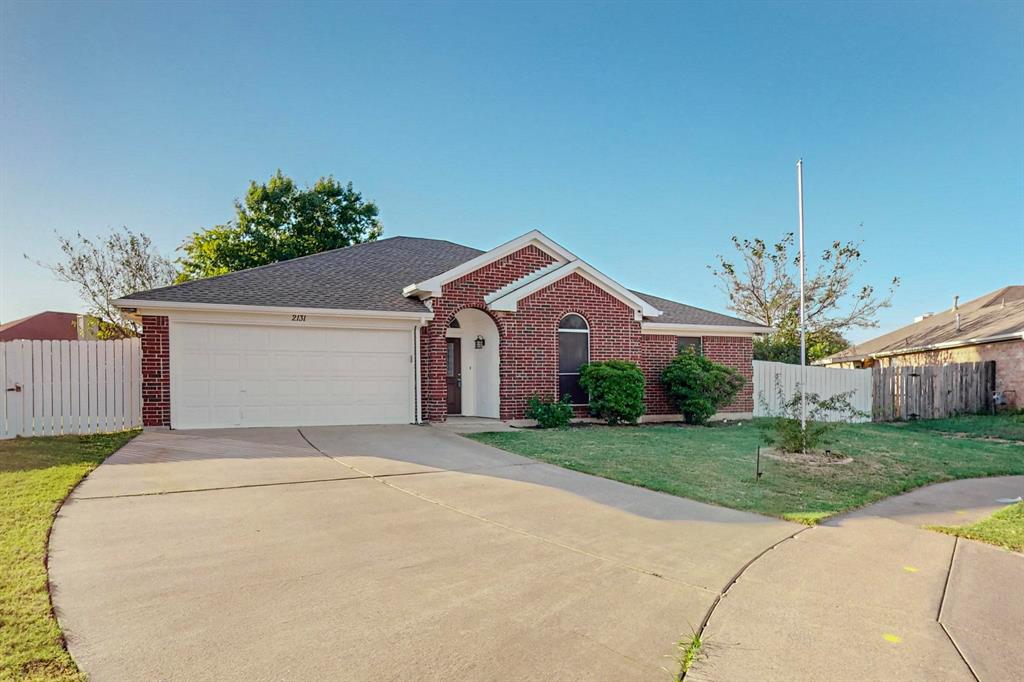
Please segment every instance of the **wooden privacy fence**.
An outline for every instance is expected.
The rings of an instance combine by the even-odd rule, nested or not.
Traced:
[[[869,421],[872,408],[872,370],[862,369],[837,369],[813,366],[804,367],[785,363],[753,361],[754,416],[779,416],[782,409],[781,403],[791,399],[800,385],[807,394],[815,393],[824,400],[840,393],[853,392],[849,399],[852,406],[866,416],[852,419],[859,422]],[[834,413],[825,413],[825,421],[838,421],[844,416]],[[781,387],[782,400],[780,401],[777,386]]]
[[[0,438],[112,432],[141,426],[141,355],[139,338],[105,341],[16,341],[0,343],[0,384],[6,389],[0,405]]]
[[[917,419],[936,419],[962,414],[983,412],[991,409],[993,392],[995,388],[995,361],[938,365],[892,367],[874,367],[872,377],[874,399],[872,412],[874,421],[891,421]]]

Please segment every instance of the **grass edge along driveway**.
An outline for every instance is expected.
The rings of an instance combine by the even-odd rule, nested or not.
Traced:
[[[49,532],[56,512],[67,495],[86,475],[139,432],[131,431],[112,434],[11,439],[0,441],[0,679],[39,680],[81,680],[82,676],[65,648],[60,629],[52,613],[46,568],[46,555]]]
[[[1018,502],[996,512],[989,517],[973,523],[960,526],[928,526],[929,529],[968,539],[980,541],[1020,553],[1024,553],[1024,502]]]
[[[622,427],[586,426],[557,430],[520,429],[515,431],[471,434],[467,437],[537,460],[610,479],[708,503],[814,524],[824,518],[932,483],[965,478],[1024,474],[1024,442],[955,437],[938,430],[894,424],[872,424],[838,425],[825,447],[853,459],[850,463],[818,466],[761,458],[763,478],[755,480],[755,460],[760,434],[755,424],[749,421],[725,426],[689,427],[675,424]],[[995,421],[1013,417],[990,417]]]

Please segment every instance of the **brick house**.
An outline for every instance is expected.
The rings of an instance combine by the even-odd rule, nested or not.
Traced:
[[[995,390],[1002,393],[1010,405],[1024,405],[1024,284],[1004,287],[962,304],[955,297],[952,307],[940,313],[927,313],[915,319],[914,323],[852,347],[816,362],[821,365],[844,368],[938,365],[953,363],[995,361]]]
[[[529,396],[573,395],[577,417],[587,417],[587,398],[578,385],[579,365],[588,361],[623,358],[637,363],[646,374],[646,420],[676,418],[657,378],[678,349],[689,346],[713,360],[737,368],[749,381],[725,413],[743,417],[752,413],[752,338],[768,329],[743,320],[626,289],[536,230],[487,252],[439,240],[396,237],[132,295],[116,303],[142,321],[144,423],[148,426],[182,428],[436,422],[455,414],[522,421]]]

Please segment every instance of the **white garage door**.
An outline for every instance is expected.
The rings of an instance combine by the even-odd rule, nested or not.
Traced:
[[[412,354],[412,333],[409,329],[389,330],[183,323],[171,324],[172,428],[193,428],[411,423],[414,419],[414,391]]]

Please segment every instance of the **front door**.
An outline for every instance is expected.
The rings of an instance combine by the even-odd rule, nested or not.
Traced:
[[[461,394],[462,379],[461,374],[461,338],[447,338],[446,382],[447,388],[447,413],[451,415],[458,415],[462,413]]]

